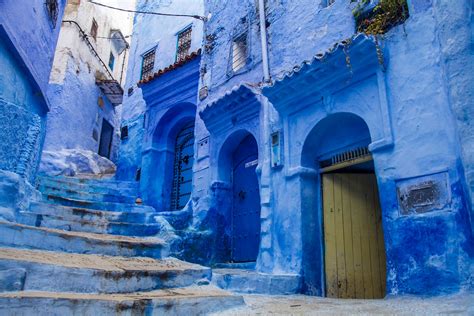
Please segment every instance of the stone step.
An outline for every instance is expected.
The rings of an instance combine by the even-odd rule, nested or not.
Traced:
[[[110,202],[82,200],[68,197],[67,194],[63,194],[60,192],[53,194],[43,195],[43,201],[47,202],[61,205],[74,207],[108,211],[127,212],[153,212],[154,208],[150,206],[135,204],[120,203]]]
[[[123,192],[119,192],[115,193],[109,192],[104,193],[98,192],[94,192],[80,191],[76,189],[72,189],[64,187],[53,186],[45,185],[40,185],[36,188],[44,195],[58,195],[63,197],[67,197],[80,200],[92,201],[103,202],[109,202],[122,203],[135,204],[138,195],[127,195]]]
[[[53,315],[204,315],[210,313],[218,313],[225,310],[241,306],[245,304],[242,296],[234,295],[211,286],[191,287],[124,294],[89,294],[45,292],[24,292],[0,293],[0,314],[22,316],[36,315],[40,316]]]
[[[79,177],[55,176],[51,176],[39,175],[37,178],[37,183],[41,185],[42,184],[48,184],[53,185],[59,187],[65,187],[81,191],[90,192],[99,192],[106,193],[112,190],[124,191],[129,190],[129,192],[138,192],[138,182],[134,181],[121,181],[110,179],[83,178]]]
[[[141,224],[142,223],[155,223],[155,219],[154,217],[157,213],[151,208],[140,209],[140,211],[128,212],[96,210],[92,209],[65,206],[61,205],[42,202],[31,202],[29,212],[39,215],[48,216],[56,216],[61,217],[67,220],[76,221],[80,220],[104,222],[133,223]]]
[[[76,216],[75,218],[67,218],[56,215],[38,214],[30,212],[20,212],[17,217],[17,222],[27,225],[38,227],[54,228],[68,231],[89,232],[89,233],[106,234],[143,237],[157,235],[160,231],[161,225],[156,224],[127,223],[129,222],[110,222],[103,218],[100,220],[86,220]]]
[[[100,254],[114,256],[136,257],[134,256],[149,257],[159,259],[167,256],[169,251],[168,246],[163,240],[155,237],[142,238],[138,238],[105,234],[101,234],[67,231],[56,229],[40,227],[36,227],[15,223],[0,221],[0,246],[45,250],[84,254]]]
[[[213,274],[212,283],[222,289],[239,293],[256,294],[284,295],[300,293],[301,289],[301,284],[299,275],[287,274],[289,275],[259,273],[254,270],[240,269],[213,269]]]
[[[18,283],[7,290],[65,292],[88,293],[126,293],[140,291],[150,291],[159,289],[184,287],[196,284],[209,284],[211,277],[211,270],[205,267],[189,263],[173,258],[169,258],[158,260],[150,258],[136,257],[131,258],[95,255],[75,254],[56,252],[7,248],[0,248],[0,271],[12,271],[12,276],[7,278]],[[17,280],[13,280],[15,275],[21,277]],[[20,268],[25,273],[17,273]]]

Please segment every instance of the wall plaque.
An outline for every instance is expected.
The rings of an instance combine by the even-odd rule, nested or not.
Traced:
[[[397,191],[400,210],[400,214],[404,216],[414,214],[425,213],[445,209],[450,204],[450,194],[448,182],[448,174],[444,172],[442,173],[428,175],[407,179],[397,181]]]

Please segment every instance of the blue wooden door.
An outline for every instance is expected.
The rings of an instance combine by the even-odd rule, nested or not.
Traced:
[[[256,169],[258,160],[258,151],[256,141],[252,136],[248,136],[239,145],[233,155],[233,203],[232,226],[232,262],[247,262],[256,261],[258,253],[260,238],[260,199],[258,182],[256,173]]]
[[[192,184],[194,153],[194,122],[191,122],[184,126],[178,134],[176,138],[175,149],[174,171],[173,182],[173,187],[171,201],[171,210],[182,210],[190,198],[192,190]]]

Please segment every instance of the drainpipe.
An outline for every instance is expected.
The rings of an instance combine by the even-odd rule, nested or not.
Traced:
[[[270,75],[268,57],[268,51],[267,38],[266,29],[265,6],[265,0],[259,0],[259,9],[260,31],[261,35],[262,55],[262,61],[264,78],[264,82],[269,82],[270,80]]]

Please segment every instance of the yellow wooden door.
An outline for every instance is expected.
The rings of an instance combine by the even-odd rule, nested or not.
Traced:
[[[378,195],[376,177],[372,174],[322,174],[323,194],[325,257],[326,296],[337,298],[381,298],[385,296],[386,274],[386,264],[380,205]]]

